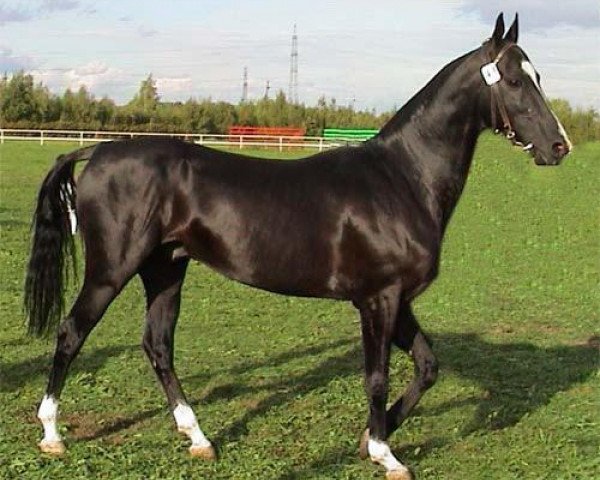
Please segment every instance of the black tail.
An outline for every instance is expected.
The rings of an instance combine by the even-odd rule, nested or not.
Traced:
[[[69,211],[75,211],[76,189],[74,178],[74,166],[78,160],[88,160],[92,155],[97,145],[77,150],[66,155],[60,155],[43,182],[38,195],[37,203],[32,223],[33,237],[24,290],[24,308],[29,319],[28,333],[40,336],[46,334],[57,326],[64,312],[63,290],[68,281],[68,261],[64,257],[70,257],[72,269],[75,275],[76,267],[75,245]]]

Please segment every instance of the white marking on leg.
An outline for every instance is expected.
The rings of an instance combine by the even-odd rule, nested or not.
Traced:
[[[211,444],[200,429],[195,415],[191,408],[187,405],[182,403],[178,403],[176,408],[172,411],[179,431],[186,434],[192,440],[192,446],[205,447],[211,447]]]
[[[39,408],[37,416],[42,423],[44,431],[44,436],[41,443],[46,443],[61,442],[62,440],[57,429],[57,421],[58,403],[53,396],[45,395]]]
[[[397,460],[386,443],[373,439],[369,439],[368,444],[368,450],[371,460],[372,461],[381,465],[384,466],[387,472],[396,471],[404,471],[408,472],[408,468]]]

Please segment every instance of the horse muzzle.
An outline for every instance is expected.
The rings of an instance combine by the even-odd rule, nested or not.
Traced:
[[[534,156],[534,160],[537,166],[556,166],[560,164],[562,160],[570,151],[570,145],[561,141],[557,141],[552,144],[551,151],[550,155],[544,155],[534,149],[533,147],[528,150]]]

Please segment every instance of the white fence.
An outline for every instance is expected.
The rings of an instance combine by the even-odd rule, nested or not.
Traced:
[[[90,142],[98,142],[148,136],[177,138],[203,145],[234,147],[232,148],[259,147],[277,148],[280,152],[288,148],[303,148],[322,150],[348,144],[347,140],[327,139],[322,137],[298,136],[235,135],[186,133],[187,134],[171,133],[127,132],[102,131],[50,130],[0,129],[0,144],[13,140],[37,141],[43,146],[46,142],[59,141],[69,141],[76,142],[80,145]]]

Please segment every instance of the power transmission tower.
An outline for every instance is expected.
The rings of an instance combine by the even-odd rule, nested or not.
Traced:
[[[266,82],[264,98],[267,99],[269,98],[269,92],[271,87],[270,86],[270,82],[268,79]]]
[[[298,102],[298,38],[296,24],[294,24],[293,34],[292,39],[291,56],[290,61],[290,74],[288,96],[288,101],[297,104]]]
[[[243,76],[243,86],[241,102],[243,103],[247,101],[248,99],[248,71],[247,67],[244,67]]]

